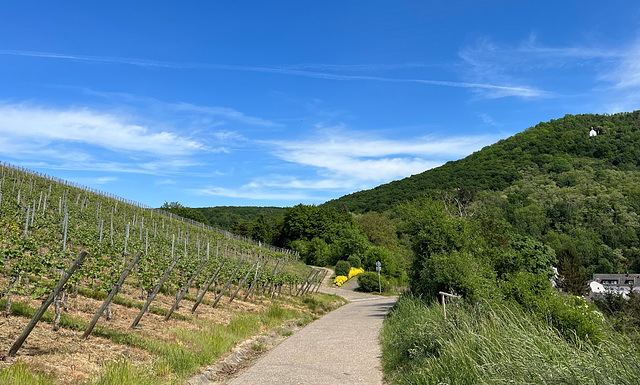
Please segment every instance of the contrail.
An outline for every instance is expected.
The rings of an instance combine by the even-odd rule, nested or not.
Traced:
[[[202,68],[237,71],[268,73],[341,81],[373,81],[380,82],[413,83],[450,87],[497,90],[510,92],[512,96],[538,97],[548,95],[547,91],[521,86],[510,86],[490,84],[421,79],[380,77],[376,76],[352,75],[345,75],[323,72],[299,70],[283,67],[264,67],[201,63],[181,63],[130,58],[95,56],[16,50],[0,50],[0,55],[44,58],[81,61],[89,62],[123,64],[144,67],[171,68],[179,69]]]

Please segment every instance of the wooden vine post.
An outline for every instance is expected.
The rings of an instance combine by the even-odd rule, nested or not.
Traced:
[[[329,271],[325,270],[324,273],[317,283],[315,287],[311,290],[311,293],[317,293],[328,272]]]
[[[460,298],[460,296],[455,295],[448,293],[446,293],[441,291],[438,293],[441,297],[441,305],[442,303],[444,321],[446,322],[447,318],[446,316],[446,312],[445,297],[458,298]]]
[[[284,261],[280,270],[278,273],[277,278],[277,282],[276,286],[274,286],[270,299],[273,299],[274,296],[278,287],[281,291],[282,285],[280,282],[280,280],[284,272],[286,266],[287,260],[285,259],[283,259]]]
[[[280,265],[281,260],[277,260],[276,263],[276,264],[271,274],[271,280],[263,284],[261,294],[261,300],[264,295],[266,288],[271,285],[273,278],[275,275],[278,269],[279,263]]]
[[[117,293],[124,282],[126,278],[130,273],[133,268],[137,263],[142,253],[143,252],[139,251],[134,258],[123,272],[117,282],[112,289],[110,293],[94,316],[91,322],[81,338],[86,339],[91,333],[97,322],[104,311],[111,302]]]
[[[258,268],[257,267],[259,263],[259,259],[257,259],[251,266],[250,268],[244,277],[238,285],[237,288],[234,293],[230,296],[229,303],[231,303],[240,290],[244,285],[254,268]]]
[[[199,274],[208,260],[209,259],[204,259],[201,263],[194,274],[190,278],[185,286],[179,294],[177,299],[172,307],[165,316],[164,321],[168,321],[170,318],[173,312],[177,309],[180,302],[184,296],[185,296],[194,280]]]
[[[135,328],[140,321],[142,317],[149,307],[151,303],[159,291],[162,286],[168,278],[173,269],[174,269],[180,258],[180,255],[176,255],[169,267],[165,272],[163,276],[154,289],[151,295],[149,295],[145,304],[133,322],[130,328]]]
[[[250,286],[246,292],[243,298],[245,302],[249,296],[254,290],[257,286],[258,284],[258,280],[260,279],[265,268],[269,261],[265,258],[261,266],[260,263],[257,270],[256,268],[256,272],[253,280]]]
[[[197,308],[202,301],[205,294],[209,289],[211,285],[217,277],[222,268],[227,260],[227,253],[225,247],[225,255],[222,261],[203,289],[192,308],[191,312],[194,313]],[[216,245],[216,258],[218,254],[218,245]]]
[[[303,295],[309,292],[309,289],[313,286],[311,285],[315,285],[315,281],[321,271],[319,269],[315,271],[315,273],[309,282],[306,288],[302,293]]]
[[[225,291],[231,285],[232,281],[236,275],[244,261],[244,255],[242,255],[240,260],[238,264],[219,294],[216,295],[216,298],[211,308],[215,308],[223,295]]]
[[[48,297],[44,302],[25,328],[22,333],[9,350],[8,356],[13,358],[37,323],[44,314],[47,309],[60,292],[68,280],[79,267],[82,263],[88,254],[87,251],[82,250],[78,256],[62,277]]]
[[[306,284],[309,280],[314,272],[315,272],[314,269],[312,269],[305,280],[301,286],[298,290],[296,294],[296,296],[299,296],[301,293]]]

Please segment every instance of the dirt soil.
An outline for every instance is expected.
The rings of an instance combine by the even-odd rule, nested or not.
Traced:
[[[52,330],[52,324],[40,321],[35,327],[15,357],[7,357],[6,353],[29,322],[28,318],[12,316],[8,318],[4,318],[4,309],[0,309],[0,367],[11,365],[19,360],[27,364],[29,368],[54,376],[59,384],[75,384],[96,376],[100,371],[103,362],[125,359],[134,364],[140,364],[154,360],[154,356],[148,352],[131,346],[117,344],[107,339],[91,336],[86,340],[81,339],[84,330],[76,331],[62,328],[56,332]],[[106,322],[104,313],[98,324],[116,330],[135,333],[143,337],[167,341],[175,340],[177,328],[200,329],[203,323],[228,324],[231,318],[239,312],[258,312],[269,306],[269,301],[259,302],[243,301],[238,297],[229,305],[227,296],[223,298],[214,310],[208,305],[202,303],[193,316],[190,311],[194,302],[183,299],[176,313],[185,316],[188,320],[178,320],[174,318],[165,323],[163,316],[153,314],[145,315],[134,332],[129,327],[140,310],[112,304],[112,321]],[[103,301],[84,297],[80,295],[76,298],[70,295],[68,301],[69,310],[65,313],[74,318],[90,322]],[[158,294],[151,305],[169,310],[176,297]],[[130,286],[126,286],[120,291],[119,296],[141,302],[139,290]],[[32,307],[39,308],[42,300],[34,300],[24,296],[14,295],[11,301],[27,303]],[[214,297],[213,293],[206,293],[205,300],[213,301]],[[0,287],[7,287],[7,280],[0,277]],[[51,305],[48,311],[53,312],[55,306]]]

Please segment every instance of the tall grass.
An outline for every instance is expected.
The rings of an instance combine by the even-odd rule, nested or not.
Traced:
[[[449,315],[451,319],[445,323],[440,306],[436,303],[426,305],[419,299],[403,295],[385,322],[381,334],[383,349],[383,366],[387,380],[392,384],[610,384],[640,384],[640,350],[629,338],[609,330],[605,331],[601,343],[596,345],[578,338],[568,339],[550,325],[512,305],[483,303],[453,310]]]

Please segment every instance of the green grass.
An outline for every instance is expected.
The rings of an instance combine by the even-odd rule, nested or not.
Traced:
[[[640,350],[628,337],[609,330],[603,332],[605,336],[600,344],[593,344],[577,338],[568,339],[550,325],[512,305],[492,305],[485,302],[473,306],[449,309],[449,321],[444,322],[441,308],[436,302],[426,306],[421,300],[408,296],[402,296],[385,322],[381,334],[384,376],[392,385],[407,384],[521,384],[640,384]]]
[[[23,302],[12,301],[10,311],[11,315],[27,318],[32,318],[38,309],[34,308]],[[84,330],[88,327],[88,323],[70,316],[62,311],[61,313],[60,322],[60,326],[67,329],[79,331]],[[42,315],[41,321],[49,323],[53,323],[54,319],[54,313],[48,310]],[[2,299],[0,302],[0,308],[4,309],[6,305],[6,299]]]
[[[25,364],[18,362],[9,368],[0,368],[0,384],[7,385],[51,385],[55,384],[55,379],[38,373],[33,373],[28,370]]]
[[[111,303],[129,308],[133,308],[142,309],[144,305],[144,302],[134,300],[126,298],[116,295],[113,299]],[[78,288],[78,293],[83,296],[89,298],[95,299],[103,301],[107,297],[107,293],[98,290],[94,290],[86,288]],[[163,309],[152,305],[149,309],[150,313],[162,316],[166,315],[168,311],[167,309]],[[172,318],[180,320],[187,320],[188,317],[175,312],[172,314]]]
[[[89,385],[110,385],[114,384],[127,385],[148,385],[159,384],[159,378],[155,378],[142,368],[140,367],[133,366],[125,360],[124,359],[116,361],[103,363],[103,369],[99,377],[89,382]]]

